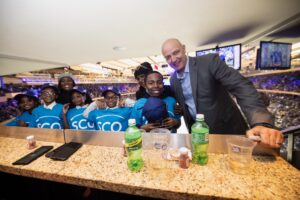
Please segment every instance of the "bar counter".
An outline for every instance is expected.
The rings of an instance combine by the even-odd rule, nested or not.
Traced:
[[[133,173],[128,170],[126,162],[128,160],[122,154],[121,141],[124,135],[113,133],[96,133],[101,136],[98,141],[94,135],[92,140],[86,140],[85,144],[73,155],[67,161],[55,161],[43,156],[29,164],[23,166],[17,165],[12,165],[13,162],[32,151],[27,149],[25,137],[33,133],[36,137],[38,147],[42,145],[52,145],[56,148],[69,139],[73,141],[82,140],[75,134],[61,131],[19,128],[10,128],[8,129],[1,127],[0,136],[0,171],[12,174],[46,180],[77,185],[111,191],[138,195],[148,197],[168,199],[228,199],[300,199],[300,172],[295,168],[279,156],[266,156],[254,155],[252,165],[248,175],[239,175],[232,172],[228,169],[228,155],[225,153],[219,153],[210,149],[208,165],[202,166],[193,164],[187,169],[180,169],[175,163],[173,168],[165,169],[154,176],[150,172],[146,164],[141,171],[137,173]],[[87,141],[93,141],[99,144],[106,143],[101,137],[110,137],[113,142],[121,145],[107,145],[99,146]],[[217,145],[215,137],[210,135],[211,145]],[[220,149],[225,147],[219,144]],[[145,150],[146,153],[151,150]]]

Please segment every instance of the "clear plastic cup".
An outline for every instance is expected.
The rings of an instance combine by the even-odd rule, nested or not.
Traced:
[[[152,138],[151,134],[147,133],[144,129],[140,129],[140,131],[142,135],[142,146],[143,150],[148,149],[152,149]]]
[[[169,140],[170,134],[170,130],[163,128],[155,128],[157,129],[153,129],[149,132],[153,135],[152,136],[153,149],[157,150],[166,151],[168,147]]]
[[[172,178],[170,175],[171,169],[170,171],[171,165],[170,161],[167,160],[163,158],[162,154],[158,151],[152,150],[148,150],[146,153],[146,160],[145,158],[146,164],[147,172],[151,178],[159,180],[162,182],[166,181],[167,183]]]
[[[169,139],[170,131],[167,129],[162,128],[158,128],[150,131],[149,135],[150,137],[149,142],[146,144],[150,145],[149,151],[147,152],[146,161],[148,165],[151,174],[156,174],[157,176],[157,173],[162,172],[162,170],[170,168],[169,167],[169,162],[165,159],[166,151],[167,153]]]
[[[229,167],[234,173],[243,174],[247,174],[251,166],[253,148],[255,147],[256,143],[249,139],[244,137],[234,137],[227,139],[228,152],[229,162]]]

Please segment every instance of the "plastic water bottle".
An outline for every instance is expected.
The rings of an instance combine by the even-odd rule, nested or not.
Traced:
[[[204,120],[204,115],[202,114],[197,114],[196,117],[196,121],[192,126],[192,162],[197,164],[204,165],[206,164],[208,160],[208,156],[207,152],[208,148],[208,140],[209,128],[205,121]]]
[[[136,172],[140,171],[144,164],[142,157],[142,139],[140,130],[136,127],[136,123],[135,119],[129,119],[128,124],[129,122],[129,126],[127,129],[125,133],[125,147],[126,145],[128,155],[128,159],[127,163],[128,167],[131,171]]]

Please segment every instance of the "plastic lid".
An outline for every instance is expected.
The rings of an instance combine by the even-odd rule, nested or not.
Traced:
[[[128,122],[130,124],[136,124],[136,120],[134,119],[129,119]]]
[[[33,140],[34,139],[34,135],[29,135],[31,136],[27,136],[26,139],[29,140]]]
[[[188,150],[189,151],[186,147],[181,147],[179,150],[180,154],[188,154]]]
[[[204,114],[196,114],[196,119],[204,119]]]

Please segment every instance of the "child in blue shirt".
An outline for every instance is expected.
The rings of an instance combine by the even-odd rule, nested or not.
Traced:
[[[90,112],[86,112],[85,114],[88,118],[88,120],[94,122],[96,130],[117,132],[126,130],[128,126],[128,120],[130,116],[132,108],[128,107],[119,107],[118,104],[120,96],[120,93],[115,89],[108,89],[102,93],[106,105],[106,109],[96,109]],[[96,106],[95,102],[94,104],[90,106]],[[90,109],[92,108],[87,108]]]
[[[18,104],[19,107],[18,112],[19,114],[16,116],[17,117],[5,125],[7,126],[13,126],[28,127],[30,123],[32,117],[32,113],[33,109],[37,107],[39,105],[39,101],[37,97],[34,96],[34,94],[28,91],[27,93],[23,94],[19,94],[14,97],[14,100],[16,100]]]
[[[72,89],[70,94],[72,103],[75,107],[74,107],[70,109],[69,110],[70,104],[65,104],[63,108],[63,115],[64,125],[66,129],[87,130],[95,130],[95,127],[93,122],[89,122],[83,115],[84,110],[86,109],[88,105],[88,104],[92,102],[90,100],[86,98],[86,91],[78,87],[74,87],[74,89]]]
[[[44,104],[39,106],[33,110],[32,114],[33,116],[31,121],[29,127],[45,128],[56,129],[61,129],[63,128],[63,124],[62,113],[63,105],[61,104],[56,103],[55,99],[56,99],[58,94],[58,90],[55,86],[47,85],[42,88],[41,94],[41,98],[44,103]]]
[[[164,89],[163,76],[157,71],[149,71],[145,76],[145,85],[146,91],[150,97],[154,97],[159,98],[165,103],[168,115],[164,120],[158,119],[159,121],[155,122],[151,121],[149,122],[146,117],[143,113],[144,107],[148,100],[148,98],[144,97],[140,99],[136,102],[134,107],[130,118],[135,118],[138,127],[147,131],[148,132],[155,128],[166,128],[171,130],[171,132],[176,132],[176,130],[180,125],[180,116],[175,114],[174,113],[174,108],[176,101],[174,97],[168,96],[164,94]],[[152,102],[161,103],[154,99],[150,98]],[[149,110],[150,105],[146,107]],[[157,105],[153,105],[153,107]]]

